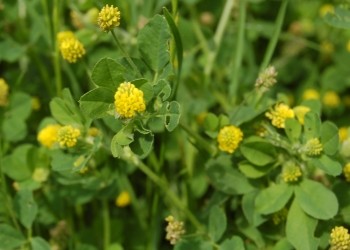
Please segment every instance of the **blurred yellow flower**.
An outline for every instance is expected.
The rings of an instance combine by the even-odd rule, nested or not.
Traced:
[[[58,131],[57,140],[59,143],[61,147],[73,147],[76,145],[78,138],[79,137],[81,133],[79,129],[72,127],[74,126],[69,125],[61,127]]]
[[[348,136],[348,127],[340,127],[338,132],[339,134],[339,138],[340,142],[342,142],[346,140]]]
[[[166,228],[166,238],[170,243],[171,245],[175,245],[181,238],[181,237],[185,232],[184,227],[184,223],[181,221],[179,221],[175,220],[173,216],[171,215],[165,219],[168,223],[167,227]]]
[[[32,96],[32,109],[36,111],[39,110],[40,110],[41,105],[40,101],[38,97],[34,96],[33,98]]]
[[[326,92],[325,92],[322,99],[322,103],[327,107],[331,108],[335,108],[339,106],[341,102],[339,95],[334,91],[328,91]]]
[[[320,17],[324,17],[327,13],[334,13],[334,6],[330,4],[324,4],[320,7],[319,12]]]
[[[83,45],[80,41],[75,38],[68,38],[66,39],[65,39],[60,43],[59,48],[61,52],[62,57],[70,63],[74,63],[78,61],[77,60],[83,57],[84,54],[85,56],[85,49]]]
[[[347,182],[350,182],[350,162],[346,164],[343,168],[343,173]]]
[[[274,109],[270,109],[270,111],[265,113],[265,116],[271,120],[272,125],[278,128],[284,128],[285,126],[285,120],[288,118],[294,118],[295,115],[293,109],[292,109],[287,105],[283,103],[280,103],[275,105]]]
[[[295,182],[299,180],[299,177],[303,176],[301,170],[299,166],[295,165],[295,163],[288,163],[290,164],[286,164],[283,170],[282,174],[282,178],[284,182],[289,183]]]
[[[305,153],[310,156],[315,156],[320,155],[323,150],[323,146],[319,139],[317,138],[312,138],[307,141],[304,147]]]
[[[240,128],[237,127],[232,125],[231,125],[223,127],[220,131],[217,138],[219,149],[222,151],[224,151],[232,154],[238,147],[243,138],[243,133]]]
[[[347,229],[341,226],[337,226],[333,228],[330,235],[330,250],[346,250],[350,249],[350,236]]]
[[[35,169],[32,175],[32,179],[37,182],[45,182],[48,178],[50,171],[49,173],[49,169],[40,167],[39,168],[35,168]]]
[[[118,8],[119,7],[113,7],[113,5],[109,6],[108,4],[106,5],[105,5],[99,13],[98,15],[97,22],[99,26],[103,31],[107,32],[120,25],[120,22],[121,14]]]
[[[137,112],[141,112],[145,111],[146,107],[145,101],[144,99],[143,92],[139,89],[129,82],[125,82],[120,84],[114,96],[115,100],[114,105],[115,103],[115,109],[118,115],[123,118],[133,118],[136,114]]]
[[[88,130],[88,135],[94,137],[98,136],[100,134],[100,130],[98,128],[94,127],[90,127]]]
[[[75,36],[73,32],[71,31],[62,31],[58,33],[57,36],[58,45],[60,45],[64,40],[68,39],[75,38]]]
[[[301,106],[297,106],[293,108],[293,110],[297,119],[300,123],[300,124],[304,124],[304,118],[307,112],[308,113],[310,110],[310,108],[305,106],[299,105]]]
[[[56,124],[51,124],[49,125],[48,125],[39,131],[37,138],[38,141],[44,146],[48,148],[51,148],[57,141],[58,131],[61,127],[60,125]]]
[[[304,91],[302,95],[302,99],[305,100],[316,99],[320,99],[320,95],[318,91],[316,89],[311,88],[304,90]]]
[[[321,53],[325,55],[329,55],[333,53],[334,51],[334,47],[333,43],[332,43],[328,41],[323,41],[322,43],[321,41],[320,47]]]
[[[117,197],[115,201],[116,205],[116,206],[120,207],[124,207],[128,206],[131,202],[131,198],[128,192],[126,191],[124,191],[120,193]]]
[[[4,79],[2,78],[0,78],[0,108],[1,106],[5,106],[9,103],[8,102],[9,86],[8,85]]]

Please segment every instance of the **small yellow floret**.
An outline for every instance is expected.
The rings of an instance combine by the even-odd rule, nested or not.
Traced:
[[[75,36],[73,32],[71,31],[62,31],[58,33],[57,34],[57,41],[59,45],[65,40],[73,38],[75,38]]]
[[[303,106],[297,106],[293,108],[293,110],[295,114],[296,117],[300,123],[300,124],[304,124],[304,118],[307,112],[308,113],[311,109],[309,107]]]
[[[333,228],[330,235],[330,250],[346,250],[350,249],[350,236],[347,229],[341,226],[337,226]]]
[[[131,198],[128,192],[126,191],[122,191],[124,192],[121,192],[118,196],[115,201],[116,205],[116,206],[120,207],[124,207],[128,206],[131,202]]]
[[[326,91],[322,99],[323,104],[328,107],[333,108],[335,108],[339,106],[341,102],[339,95],[334,91]]]
[[[48,148],[51,148],[57,141],[58,131],[61,127],[60,125],[56,124],[52,124],[45,127],[41,130],[40,130],[38,134],[37,139],[42,145]]]
[[[232,154],[238,147],[243,138],[243,133],[240,128],[237,127],[232,125],[231,125],[223,127],[220,131],[217,138],[219,149],[222,151],[224,151]]]
[[[115,100],[114,105],[115,103],[115,109],[118,115],[123,118],[133,118],[136,114],[137,112],[141,113],[141,112],[145,111],[146,107],[145,101],[144,99],[143,92],[139,89],[129,82],[125,82],[120,84],[114,96]]]
[[[320,7],[319,11],[319,15],[322,17],[326,16],[327,13],[334,13],[334,6],[330,4],[324,4]]]
[[[2,106],[6,106],[8,103],[8,99],[9,87],[5,80],[2,78],[0,78],[0,107]]]
[[[78,138],[79,137],[81,133],[79,129],[75,128],[70,125],[66,125],[68,126],[61,127],[58,131],[58,136],[57,140],[59,143],[61,147],[73,147],[76,145]]]
[[[285,126],[285,120],[288,118],[294,118],[295,115],[293,109],[291,109],[288,105],[281,103],[276,105],[275,104],[275,108],[270,110],[270,111],[265,113],[266,117],[268,117],[271,121],[272,125],[278,128],[284,128]]]
[[[99,26],[102,30],[106,32],[111,30],[116,27],[120,25],[120,22],[121,14],[118,8],[119,7],[113,7],[113,5],[109,6],[108,4],[102,8],[98,15],[97,22]]]
[[[348,137],[348,127],[340,127],[338,131],[339,137],[340,142],[344,142]]]
[[[85,50],[83,45],[80,41],[75,38],[69,38],[64,40],[60,43],[59,48],[61,52],[62,57],[70,63],[74,63],[77,62],[78,59],[82,58],[85,53]]]
[[[306,154],[310,156],[315,156],[320,155],[323,150],[323,146],[319,139],[317,138],[313,138],[309,140],[308,140],[305,145],[304,149]]]
[[[316,99],[316,100],[320,99],[320,95],[318,91],[316,89],[310,88],[305,90],[304,91],[302,97],[303,100],[307,100]]]
[[[282,179],[283,177],[284,182],[289,183],[295,182],[299,180],[299,177],[303,176],[301,170],[299,166],[292,164],[294,165],[287,165],[284,169],[282,175]]]
[[[343,173],[347,182],[350,182],[350,162],[346,164],[343,168]]]
[[[48,178],[49,174],[49,170],[46,168],[44,168],[40,167],[35,169],[33,174],[32,175],[32,179],[37,182],[45,182]]]

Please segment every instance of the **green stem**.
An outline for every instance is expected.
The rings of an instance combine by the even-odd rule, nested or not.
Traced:
[[[178,0],[173,0],[171,1],[172,7],[172,14],[175,19],[176,13],[177,15],[178,5]]]
[[[162,189],[166,196],[171,202],[174,205],[184,212],[186,216],[193,225],[197,230],[202,231],[204,230],[202,225],[186,206],[182,203],[178,197],[172,192],[170,190],[166,182],[159,178],[155,173],[150,170],[148,166],[145,165],[142,161],[138,161],[137,166],[146,176]]]
[[[137,74],[141,77],[142,77],[142,75],[135,64],[132,60],[128,53],[124,49],[119,41],[119,40],[116,35],[114,31],[115,30],[111,30],[111,33],[118,47],[121,51],[129,64]]]
[[[280,33],[281,33],[282,25],[284,20],[288,2],[288,0],[283,0],[277,16],[274,32],[273,31],[272,37],[268,45],[267,50],[264,56],[263,61],[260,67],[260,72],[266,68],[270,62],[278,41]]]
[[[213,66],[216,57],[220,48],[221,43],[223,36],[225,30],[227,25],[230,18],[231,12],[234,5],[234,0],[227,0],[225,5],[224,8],[223,14],[222,14],[217,28],[213,38],[215,46],[214,51],[213,51],[208,54],[207,63],[204,72],[206,77],[210,76]]]
[[[52,44],[53,38],[52,29],[51,25],[50,20],[51,15],[49,14],[49,10],[47,2],[47,0],[41,0],[42,7],[44,14],[45,21],[46,25],[46,27],[48,30],[49,35],[48,40],[48,44],[50,48],[51,52],[53,49],[53,42]]]
[[[83,93],[79,83],[76,77],[76,76],[72,70],[70,65],[68,63],[64,62],[63,63],[63,68],[65,71],[71,83],[72,90],[74,94],[74,96],[79,98],[82,94]]]
[[[191,136],[195,139],[198,144],[195,145],[197,145],[205,150],[211,155],[215,155],[216,151],[210,143],[208,142],[186,125],[182,123],[180,123],[180,127],[184,130]]]
[[[53,31],[54,35],[52,38],[53,42],[54,45],[55,43],[54,64],[55,80],[57,97],[61,95],[62,87],[62,78],[61,71],[59,46],[55,38],[55,36],[58,32],[59,30],[59,26],[60,18],[59,20],[60,15],[59,10],[59,5],[60,1],[58,0],[54,0],[53,17]]]
[[[103,200],[102,203],[102,208],[103,226],[103,245],[105,250],[108,249],[108,248],[110,244],[110,234],[111,236],[110,229],[110,216],[108,204],[107,200]]]
[[[231,83],[229,86],[229,96],[230,96],[233,103],[233,104],[236,102],[237,98],[237,91],[239,83],[239,75],[243,57],[244,45],[245,28],[246,18],[246,0],[240,0],[239,5],[239,11],[238,30],[237,43],[235,52],[234,63],[232,74],[232,78]]]

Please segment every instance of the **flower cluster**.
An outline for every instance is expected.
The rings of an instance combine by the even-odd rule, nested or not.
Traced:
[[[287,105],[283,103],[278,103],[280,104],[276,104],[274,109],[272,109],[268,112],[265,113],[266,117],[270,119],[272,123],[272,125],[278,128],[284,128],[285,126],[285,120],[288,118],[294,118],[295,115],[293,109],[292,109]]]
[[[61,147],[73,147],[76,145],[78,137],[79,137],[81,133],[79,129],[75,128],[70,125],[66,125],[68,126],[64,126],[59,129],[57,135],[57,140],[59,143]]]
[[[313,138],[309,140],[308,140],[305,145],[304,148],[305,153],[310,156],[315,156],[320,155],[323,150],[323,146],[319,139],[317,138]]]
[[[181,221],[176,221],[173,216],[169,215],[165,220],[169,223],[168,224],[166,228],[166,238],[169,242],[170,240],[170,244],[174,245],[179,241],[181,237],[185,232],[184,227],[184,223]]]
[[[311,88],[304,90],[304,91],[302,95],[302,99],[305,100],[316,100],[320,99],[320,95],[318,91],[317,90],[313,88]]]
[[[289,163],[287,164],[286,164],[283,171],[282,176],[283,181],[287,183],[297,182],[302,175],[301,168],[293,163]]]
[[[99,26],[103,31],[107,32],[120,25],[120,22],[121,14],[118,8],[119,7],[113,7],[113,5],[109,6],[108,4],[102,8],[98,15],[97,22]]]
[[[133,118],[136,114],[137,112],[141,112],[145,111],[146,107],[145,101],[144,99],[143,92],[139,89],[129,82],[125,82],[120,84],[114,96],[115,100],[114,105],[115,103],[115,108],[116,112],[120,117],[125,118]]]
[[[131,201],[131,198],[128,192],[126,191],[121,192],[117,197],[115,201],[116,205],[116,206],[121,207],[125,207],[129,205]]]
[[[0,107],[2,106],[6,106],[8,102],[8,99],[9,87],[5,80],[2,78],[0,78]]]
[[[277,73],[274,67],[272,66],[268,66],[264,71],[260,73],[255,83],[255,87],[260,88],[265,91],[266,90],[270,89],[277,81],[276,79],[277,75]]]
[[[243,133],[240,128],[237,127],[232,125],[231,125],[223,127],[220,131],[217,138],[219,149],[226,152],[231,153],[231,154],[236,150],[243,138]]]
[[[75,36],[71,31],[63,31],[65,32],[60,32],[57,34],[57,38],[58,44],[62,57],[70,63],[76,63],[78,59],[82,58],[85,53],[85,49],[83,45]]]
[[[322,103],[327,107],[331,108],[335,108],[339,106],[341,102],[341,100],[338,94],[334,91],[329,91],[325,92],[322,99]]]
[[[49,125],[48,125],[39,131],[37,138],[38,141],[44,146],[48,148],[51,148],[57,141],[58,132],[61,127],[60,125],[56,124],[51,124]]]
[[[341,226],[337,226],[333,228],[330,235],[330,250],[345,250],[350,249],[350,236],[347,229]]]

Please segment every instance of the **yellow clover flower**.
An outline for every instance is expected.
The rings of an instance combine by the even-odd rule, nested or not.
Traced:
[[[68,38],[63,40],[59,45],[59,47],[62,57],[70,63],[74,63],[78,61],[77,60],[83,57],[84,54],[85,56],[85,49],[82,43],[74,37],[70,38]]]
[[[330,235],[330,250],[346,250],[350,249],[350,236],[347,229],[341,226],[337,226],[333,228]]]
[[[2,78],[0,78],[0,107],[2,106],[6,106],[8,102],[8,99],[9,87],[5,80]]]
[[[304,100],[308,100],[315,99],[317,100],[320,99],[320,95],[318,91],[316,89],[311,88],[304,90],[304,91],[302,95],[302,99]]]
[[[61,127],[58,131],[58,135],[57,140],[59,143],[61,147],[73,147],[76,145],[78,137],[79,137],[81,133],[79,129],[75,128],[70,125],[66,125],[68,126]]]
[[[323,17],[327,15],[327,13],[334,13],[334,6],[330,4],[324,4],[320,7],[319,12],[320,17]]]
[[[310,156],[315,156],[320,155],[323,150],[323,146],[319,139],[317,138],[313,138],[309,140],[308,140],[305,145],[304,148],[306,154]]]
[[[350,162],[346,164],[343,168],[343,173],[347,182],[350,182]]]
[[[326,106],[330,108],[335,108],[339,106],[341,102],[339,95],[334,91],[326,91],[322,99],[322,103]]]
[[[339,137],[340,142],[344,142],[348,137],[348,127],[340,127],[338,131]]]
[[[243,138],[243,133],[240,128],[237,127],[232,125],[231,125],[223,127],[220,131],[217,138],[219,149],[222,151],[224,151],[232,154],[238,147]]]
[[[128,192],[126,191],[124,191],[120,193],[117,197],[115,201],[116,205],[116,206],[120,207],[124,207],[128,206],[131,202],[131,198]]]
[[[120,84],[114,96],[115,100],[114,105],[115,103],[115,109],[118,115],[123,118],[133,118],[136,114],[137,112],[141,113],[141,112],[145,111],[146,107],[145,101],[144,99],[143,92],[139,89],[129,82],[125,82]]]
[[[302,173],[300,167],[294,164],[290,164],[285,167],[282,174],[282,178],[284,182],[288,183],[297,182],[302,175]]]
[[[170,243],[170,244],[174,245],[179,241],[181,237],[185,232],[184,227],[184,223],[181,221],[179,221],[175,220],[173,216],[171,215],[165,219],[168,223],[167,227],[166,228],[166,238]]]
[[[75,36],[73,32],[71,31],[62,31],[58,33],[56,37],[57,37],[58,44],[60,45],[63,41],[68,39],[75,38]]]
[[[308,113],[310,110],[310,108],[305,106],[299,105],[301,106],[297,106],[293,108],[294,113],[300,124],[304,124],[304,118],[307,112]]]
[[[58,131],[61,127],[60,125],[56,124],[50,124],[39,131],[37,138],[38,141],[44,146],[48,148],[51,148],[57,141]]]
[[[113,7],[113,5],[109,6],[108,4],[102,8],[98,15],[97,22],[99,26],[103,31],[107,32],[120,25],[120,22],[121,14],[118,8],[119,7]]]
[[[273,126],[277,127],[278,128],[284,128],[285,126],[285,120],[288,118],[294,118],[295,115],[293,109],[292,109],[287,105],[283,103],[279,103],[281,104],[276,104],[274,109],[272,109],[268,112],[265,113],[266,117],[270,119]]]

